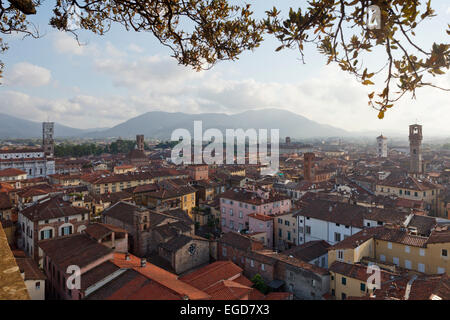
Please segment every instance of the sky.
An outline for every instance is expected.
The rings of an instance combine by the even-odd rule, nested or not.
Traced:
[[[424,135],[450,136],[450,124],[449,93],[431,88],[419,89],[415,101],[407,94],[381,121],[377,117],[377,112],[368,106],[367,94],[374,88],[365,87],[333,65],[326,65],[326,59],[313,48],[306,49],[306,64],[301,63],[298,51],[290,50],[274,51],[280,44],[268,35],[262,45],[252,52],[245,52],[235,62],[221,62],[210,70],[198,72],[189,67],[179,66],[168,49],[163,47],[150,33],[127,32],[121,26],[114,26],[110,32],[103,36],[98,36],[88,32],[80,32],[80,41],[85,45],[79,46],[71,34],[59,32],[48,25],[52,2],[44,2],[32,20],[38,26],[41,39],[24,38],[14,35],[4,38],[11,48],[0,57],[6,65],[5,77],[0,88],[0,112],[26,119],[38,121],[50,120],[72,127],[86,129],[112,126],[149,111],[160,111],[193,113],[214,112],[232,114],[252,109],[277,108],[288,110],[320,123],[327,124],[354,132],[374,131],[386,134],[408,135],[408,125],[417,122],[423,125]],[[450,20],[450,8],[448,0],[432,0],[432,6],[438,15],[418,28],[416,32],[419,44],[429,49],[432,42],[449,42],[444,30]],[[260,16],[273,6],[269,1],[247,1],[252,4],[256,14]],[[285,15],[290,6],[298,7],[299,0],[284,0],[278,7]],[[450,88],[450,73],[435,79],[437,84]],[[377,53],[368,60],[369,65],[376,66],[380,63]]]

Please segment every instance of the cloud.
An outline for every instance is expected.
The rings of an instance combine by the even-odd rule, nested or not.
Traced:
[[[52,77],[50,70],[27,62],[21,62],[12,66],[10,70],[6,73],[5,78],[5,84],[9,86],[36,87],[44,86],[50,83]]]
[[[57,32],[53,34],[53,46],[57,52],[61,54],[82,55],[86,54],[87,48],[85,45],[80,45],[73,36],[63,32]]]
[[[143,113],[156,110],[193,113],[210,112],[236,113],[251,109],[278,108],[296,113],[318,122],[342,128],[351,131],[406,132],[409,124],[417,120],[424,125],[424,133],[433,135],[450,134],[447,118],[442,114],[448,114],[448,93],[430,88],[419,89],[417,100],[410,100],[407,95],[388,112],[384,120],[378,120],[376,111],[368,106],[367,95],[372,89],[361,85],[352,77],[334,66],[325,66],[316,70],[314,75],[305,80],[291,81],[262,81],[245,75],[243,70],[236,73],[236,68],[217,68],[207,71],[197,72],[188,67],[179,66],[173,58],[158,55],[146,56],[131,53],[140,51],[140,47],[130,44],[124,51],[107,42],[101,47],[95,44],[81,47],[69,35],[58,33],[52,41],[61,53],[76,55],[89,59],[87,63],[93,71],[88,76],[101,78],[98,93],[89,89],[89,95],[81,83],[75,87],[71,85],[66,92],[69,96],[65,98],[43,98],[30,95],[24,92],[14,91],[0,93],[0,101],[8,101],[0,106],[0,111],[27,118],[32,113],[36,120],[44,120],[50,115],[53,120],[70,126],[84,128],[111,126]],[[435,79],[441,87],[450,87],[450,76],[446,75]],[[121,90],[104,90],[108,82]],[[60,83],[58,87],[60,92],[64,87],[64,83]],[[31,112],[22,112],[24,107]]]
[[[157,91],[161,93],[179,93],[182,88],[191,81],[194,81],[202,78],[204,74],[185,67],[179,66],[172,58],[157,56],[145,56],[136,60],[111,58],[105,59],[100,58],[95,61],[95,69],[99,72],[107,75],[112,78],[113,84],[119,87],[123,87],[133,91],[148,92],[149,90],[154,92]]]

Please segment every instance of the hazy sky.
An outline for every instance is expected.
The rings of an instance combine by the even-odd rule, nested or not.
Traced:
[[[236,113],[246,110],[272,107],[286,109],[316,121],[353,131],[371,131],[406,134],[409,124],[417,121],[424,125],[424,135],[450,135],[450,124],[449,93],[433,89],[419,89],[417,101],[407,96],[381,120],[377,120],[377,112],[367,106],[367,94],[374,89],[361,86],[350,76],[332,66],[326,66],[325,59],[313,48],[307,50],[306,65],[300,62],[298,52],[291,50],[273,52],[279,44],[270,36],[256,51],[244,53],[237,62],[221,62],[210,71],[196,72],[187,67],[178,66],[168,50],[163,47],[148,33],[125,32],[119,25],[102,38],[83,31],[79,38],[88,45],[79,47],[71,35],[59,32],[48,26],[51,3],[45,2],[33,19],[44,36],[39,40],[14,36],[5,38],[11,49],[0,57],[6,64],[4,84],[0,86],[0,112],[24,118],[40,121],[49,119],[72,127],[87,128],[111,126],[148,111],[160,110],[173,112],[180,111],[189,113],[210,112]],[[433,0],[432,5],[439,15],[419,28],[416,33],[420,43],[429,48],[432,42],[449,42],[444,30],[450,19],[450,8],[448,0]],[[255,4],[255,11],[259,14],[270,8],[269,1],[248,1]],[[305,1],[283,0],[281,7],[283,13],[291,5],[295,6]],[[436,79],[439,85],[450,87],[450,74]],[[369,60],[377,66],[376,56]]]

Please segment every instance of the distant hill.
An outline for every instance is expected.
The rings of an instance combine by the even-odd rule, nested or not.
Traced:
[[[0,113],[0,138],[42,138],[42,123],[33,121],[26,120],[11,116],[6,114]],[[73,128],[55,123],[55,137],[78,137],[83,135],[87,131],[85,130]]]
[[[216,128],[222,131],[225,136],[225,129],[247,129],[251,128],[258,129],[280,129],[280,139],[289,136],[293,138],[338,137],[351,136],[349,132],[332,126],[320,124],[297,114],[288,111],[277,109],[266,109],[260,110],[246,111],[238,114],[230,115],[219,113],[190,114],[178,112],[174,113],[155,111],[146,113],[121,123],[111,128],[103,128],[86,130],[69,127],[55,123],[55,138],[116,138],[120,137],[134,139],[137,134],[144,134],[147,138],[170,139],[172,132],[179,127],[189,130],[193,136],[193,126],[195,120],[201,120],[203,125],[203,132],[209,128]],[[0,113],[0,138],[40,138],[42,134],[42,123],[26,120]]]
[[[179,112],[175,113],[162,112],[158,111],[145,113],[106,130],[99,132],[92,132],[84,134],[87,137],[100,138],[110,138],[115,137],[130,138],[134,138],[136,134],[143,134],[147,137],[162,139],[170,139],[171,133],[178,128],[183,128],[189,130],[193,136],[193,126],[195,120],[201,120],[203,125],[203,131],[209,128],[216,128],[220,130],[225,134],[225,129],[235,129],[239,128],[246,129],[252,128],[259,129],[280,129],[280,138],[287,136],[294,138],[306,138],[340,136],[347,136],[351,135],[345,130],[330,126],[317,123],[297,114],[288,111],[277,109],[265,109],[242,112],[238,114],[230,115],[219,113],[187,114]]]

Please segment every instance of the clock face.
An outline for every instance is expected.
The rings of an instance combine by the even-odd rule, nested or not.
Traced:
[[[196,244],[193,243],[189,246],[188,251],[190,255],[194,255],[195,254],[197,249]]]

